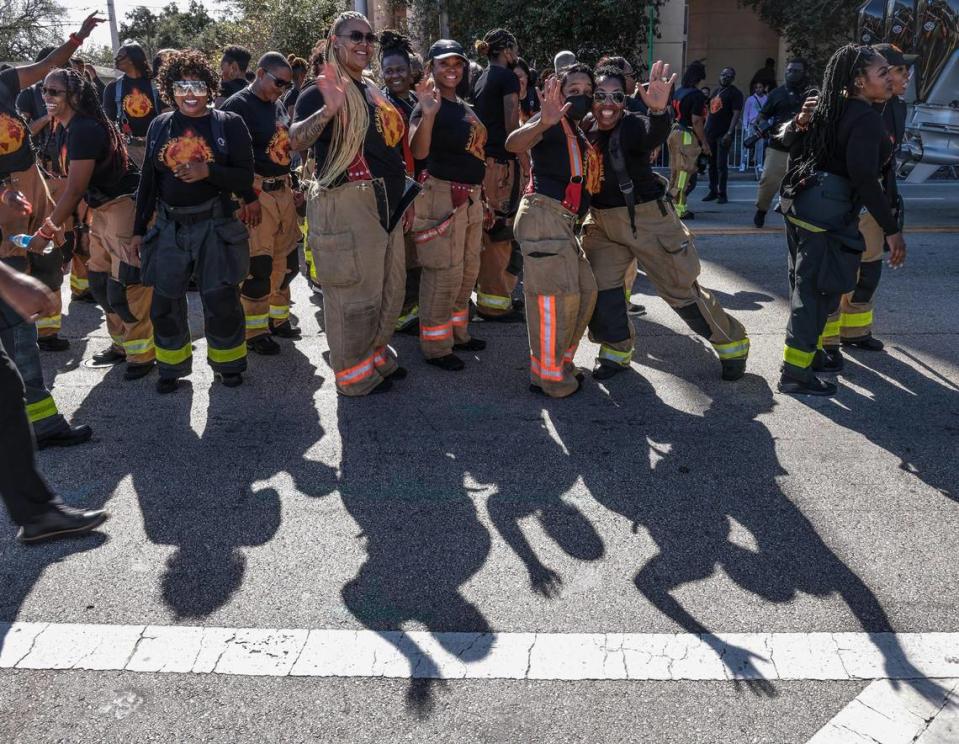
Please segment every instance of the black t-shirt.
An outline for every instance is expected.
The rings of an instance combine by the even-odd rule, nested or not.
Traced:
[[[250,191],[254,175],[252,147],[249,131],[241,118],[232,112],[218,112],[224,118],[223,131],[224,143],[217,148],[213,134],[212,113],[200,118],[188,117],[177,111],[154,120],[147,135],[149,141],[156,138],[155,155],[146,157],[137,196],[137,210],[134,234],[143,235],[155,210],[157,197],[170,206],[198,206],[219,196],[227,200],[230,194],[242,194]],[[209,163],[210,177],[199,182],[187,183],[175,177],[172,169],[177,165],[192,161]],[[169,128],[164,136],[160,136],[162,130],[169,115]]]
[[[514,72],[506,67],[490,64],[476,81],[473,92],[476,113],[487,129],[488,135],[486,147],[487,156],[503,160],[513,160],[517,156],[505,150],[505,142],[508,135],[505,122],[504,99],[511,94],[518,94],[520,89],[519,81]]]
[[[407,129],[402,146],[404,154],[404,159],[409,158],[413,164],[413,175],[418,179],[420,175],[427,167],[427,160],[414,159],[411,151],[408,151],[409,133],[409,126],[410,118],[418,102],[416,96],[411,91],[405,99],[397,97],[387,86],[380,90],[387,99],[402,115],[407,125]]]
[[[286,110],[280,101],[272,102],[263,101],[248,86],[232,96],[222,104],[222,110],[233,112],[242,117],[250,133],[253,150],[255,173],[268,178],[285,175],[290,172],[291,152],[289,137],[289,120]]]
[[[562,122],[546,130],[541,139],[530,151],[532,169],[530,182],[526,193],[538,193],[563,202],[567,199],[567,188],[578,183],[580,188],[571,189],[570,193],[579,195],[579,208],[574,210],[582,217],[589,210],[590,194],[598,193],[602,177],[602,161],[597,151],[590,145],[577,124],[567,118],[565,128]],[[535,121],[539,115],[535,115],[531,121]]]
[[[45,116],[47,112],[41,94],[42,80],[34,85],[20,91],[16,101],[16,107],[28,122],[33,122]],[[39,133],[32,138],[35,151],[43,162],[44,168],[50,167],[57,158],[56,138],[53,133],[49,122]]]
[[[20,90],[19,75],[14,67],[0,73],[0,177],[26,170],[36,162],[28,126],[16,108],[16,100]]]
[[[673,102],[674,112],[678,123],[683,129],[693,130],[693,117],[706,117],[707,101],[705,96],[699,88],[684,88],[677,89]]]
[[[150,124],[160,112],[157,110],[158,100],[154,95],[153,85],[149,79],[143,77],[137,78],[130,78],[124,75],[106,86],[102,96],[103,109],[110,120],[117,122],[123,134],[138,137],[145,137]],[[120,86],[121,94],[120,107],[118,112],[116,97],[117,86]]]
[[[485,146],[487,134],[486,129],[470,106],[461,100],[455,102],[442,98],[440,109],[433,124],[429,157],[427,161],[427,169],[432,176],[443,180],[469,184],[482,184],[485,174]],[[418,105],[412,112],[411,122],[415,123],[421,119],[421,111]]]
[[[122,195],[136,193],[140,175],[134,166],[124,165],[122,156],[112,147],[109,134],[101,123],[95,119],[77,114],[73,116],[66,127],[58,127],[57,136],[60,158],[59,166],[61,173],[68,174],[71,161],[95,160],[94,170],[84,197],[88,204],[94,208]]]
[[[633,184],[637,203],[661,198],[665,190],[661,179],[655,175],[650,160],[650,153],[665,142],[669,134],[672,120],[668,114],[647,117],[639,114],[625,113],[621,123],[620,143],[626,164],[626,169]],[[609,141],[613,130],[603,131],[594,123],[587,133],[588,139],[602,156],[601,183],[599,191],[592,196],[592,206],[600,209],[626,206],[609,152]]]
[[[302,88],[291,87],[289,91],[285,93],[281,100],[283,106],[287,108],[294,107],[300,95]]]
[[[706,137],[715,138],[723,137],[730,129],[734,113],[743,109],[744,103],[743,94],[734,86],[730,85],[719,89],[709,98],[708,113],[705,125]]]
[[[783,86],[775,88],[768,96],[765,103],[759,113],[768,123],[772,124],[774,129],[791,120],[801,110],[805,97],[803,91]],[[789,151],[781,143],[774,138],[770,138],[769,146],[776,150]]]
[[[402,140],[407,128],[402,115],[378,89],[363,82],[353,80],[355,84],[365,96],[369,110],[369,124],[362,152],[373,178],[384,178],[390,205],[398,204],[405,188],[406,171],[402,150]],[[294,113],[294,122],[302,121],[321,109],[324,104],[322,92],[314,85],[303,89],[297,102]],[[331,120],[312,147],[317,165],[317,172],[322,171],[333,134],[334,124]],[[345,172],[338,176],[343,182],[347,181]]]
[[[220,96],[225,99],[229,98],[233,95],[249,85],[245,78],[238,78],[230,81],[221,81],[220,86]]]

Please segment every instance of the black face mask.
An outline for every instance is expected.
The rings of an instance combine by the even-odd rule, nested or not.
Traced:
[[[735,78],[732,76],[721,76],[719,79],[721,86],[726,87],[732,84]]]
[[[785,74],[785,82],[788,87],[799,87],[805,82],[805,72],[801,71],[787,71]]]
[[[566,97],[566,102],[571,105],[568,113],[571,118],[577,121],[581,120],[592,109],[592,95],[581,94]]]

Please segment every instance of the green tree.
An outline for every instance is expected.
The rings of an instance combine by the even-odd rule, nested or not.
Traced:
[[[64,8],[53,0],[0,0],[0,59],[15,62],[32,61],[40,49],[47,45],[58,45],[64,41],[69,32],[76,29],[65,28],[62,20],[66,14]]]
[[[143,45],[150,57],[162,48],[173,48],[177,49],[196,48],[210,54],[217,52],[222,42],[223,32],[221,25],[198,0],[192,0],[185,11],[181,11],[176,4],[170,3],[157,14],[141,5],[128,13],[119,30],[121,40],[132,39]]]
[[[858,9],[862,6],[862,0],[739,0],[743,5],[754,9],[761,19],[784,37],[790,53],[808,59],[817,75],[821,72],[832,53],[841,46],[854,40]]]
[[[243,45],[252,51],[255,57],[267,51],[278,51],[284,54],[294,54],[307,58],[317,39],[326,34],[332,20],[343,8],[343,0],[235,0],[228,22],[224,28],[225,37],[230,39],[230,43]]]
[[[658,10],[666,0],[557,0],[532,6],[523,0],[487,0],[479,4],[473,0],[443,0],[443,8],[449,17],[450,35],[468,45],[492,28],[501,27],[509,29],[518,39],[521,53],[527,60],[541,67],[550,67],[554,53],[564,49],[572,50],[582,60],[593,63],[604,54],[617,54],[625,56],[640,67],[645,62],[644,53],[650,34],[658,36]],[[438,37],[439,0],[410,0],[416,36],[428,43]]]

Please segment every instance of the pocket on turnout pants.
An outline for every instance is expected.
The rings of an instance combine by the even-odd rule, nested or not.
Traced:
[[[318,282],[321,286],[346,287],[356,285],[361,280],[357,251],[352,233],[348,232],[329,234],[314,232],[311,228],[310,245],[314,255],[314,261]]]
[[[568,240],[549,239],[551,240],[524,241],[521,246],[524,260],[524,286],[531,295],[555,295],[579,292],[578,253]]]
[[[205,271],[205,276],[218,279],[217,284],[235,285],[245,280],[249,273],[249,232],[246,226],[238,220],[231,218],[213,225],[217,240],[221,243],[220,250],[216,251],[216,271]]]
[[[419,265],[424,268],[431,269],[447,269],[462,263],[462,251],[458,257],[454,255],[453,224],[454,216],[452,214],[432,226],[428,220],[416,220],[413,235]]]
[[[842,294],[853,291],[856,287],[862,253],[837,242],[830,241],[824,252],[817,278],[817,289],[821,292],[827,294]]]

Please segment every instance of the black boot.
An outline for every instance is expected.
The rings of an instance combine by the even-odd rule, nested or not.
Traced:
[[[817,350],[812,363],[812,369],[818,372],[823,372],[829,374],[834,374],[840,372],[844,367],[844,359],[839,348],[831,348]]]
[[[828,383],[811,374],[807,381],[802,381],[784,374],[780,378],[777,388],[779,392],[792,395],[831,396],[835,395],[837,391],[837,387],[835,383]]]
[[[21,543],[33,543],[72,535],[76,536],[93,530],[100,526],[108,518],[108,514],[103,510],[92,510],[86,511],[74,508],[61,504],[52,504],[48,510],[41,515],[19,529],[17,537]]]
[[[68,339],[61,337],[57,334],[46,336],[42,336],[38,337],[37,344],[39,348],[44,351],[63,351],[69,349],[71,343]]]
[[[292,325],[291,321],[287,320],[280,324],[270,327],[270,333],[281,338],[292,339],[300,339],[302,335],[302,332],[300,328]]]
[[[453,349],[460,351],[465,351],[469,352],[482,351],[486,348],[487,344],[485,340],[473,337],[469,341],[464,343],[454,344]]]
[[[445,371],[461,371],[465,366],[463,360],[451,353],[442,357],[426,360],[427,364],[433,365]]]
[[[156,389],[159,394],[169,394],[174,392],[177,390],[179,381],[178,378],[165,378],[161,377],[157,382]]]
[[[744,376],[746,368],[746,358],[738,358],[736,359],[725,359],[721,361],[722,367],[722,373],[721,378],[725,381],[735,381],[740,379]]]
[[[766,211],[757,209],[755,213],[753,221],[755,227],[760,229],[764,227],[765,223]]]
[[[124,375],[124,380],[131,381],[139,379],[148,375],[155,366],[155,362],[153,360],[143,363],[128,363]]]
[[[267,356],[276,355],[281,353],[281,346],[268,335],[261,335],[247,342],[247,348],[258,354]]]
[[[112,346],[106,349],[93,355],[91,361],[93,365],[99,367],[110,366],[122,363],[126,361],[126,355]]]
[[[594,367],[592,371],[592,375],[595,380],[603,381],[610,379],[623,372],[629,369],[629,367],[617,364],[607,363],[600,361]]]
[[[709,202],[717,200],[719,196],[715,191],[709,191],[702,199],[703,202]]]
[[[884,344],[881,340],[877,339],[870,334],[864,336],[855,338],[842,338],[841,342],[843,346],[850,346],[865,350],[878,352],[884,350]]]
[[[90,440],[92,436],[92,429],[87,425],[72,426],[66,423],[63,428],[49,434],[37,437],[37,446],[40,450],[55,446],[60,447],[66,447],[78,445],[86,442]]]
[[[225,387],[234,388],[243,384],[243,378],[241,373],[215,373],[215,378],[220,380],[220,381]]]

